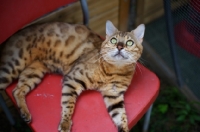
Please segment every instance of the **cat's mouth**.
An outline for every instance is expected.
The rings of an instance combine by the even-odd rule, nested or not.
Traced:
[[[112,56],[114,57],[126,59],[127,59],[129,58],[124,55],[119,51],[119,52]]]

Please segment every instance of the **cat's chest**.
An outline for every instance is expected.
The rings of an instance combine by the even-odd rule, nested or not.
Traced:
[[[98,63],[95,63],[91,64],[91,63],[84,66],[84,74],[85,82],[87,85],[89,90],[90,89],[98,89],[98,90],[102,89],[111,84],[114,86],[114,85],[118,85],[118,86],[122,87],[122,85],[128,87],[129,84],[131,80],[132,76],[133,75],[128,75],[124,76],[124,75],[115,74],[109,73],[111,74],[105,74],[102,70],[102,69]]]

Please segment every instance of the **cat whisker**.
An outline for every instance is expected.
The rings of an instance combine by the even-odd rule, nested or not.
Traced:
[[[90,58],[89,60],[91,60],[99,55],[101,56],[95,62],[98,61],[102,57],[102,53],[103,55],[106,55],[105,53],[109,52],[110,51],[100,52],[100,54],[98,54]],[[110,50],[111,51],[111,50]]]
[[[96,62],[100,60],[100,59],[106,55],[105,53],[104,55],[102,55],[96,60],[94,61]]]
[[[146,63],[147,61],[141,58],[138,60],[140,64],[141,63],[144,67],[145,66],[147,65],[143,62],[145,61]]]
[[[94,58],[100,54],[98,54],[94,56],[89,59],[89,61],[93,59]]]
[[[132,64],[134,63],[131,64],[134,69],[136,67]]]
[[[143,59],[141,56],[139,60],[141,60],[147,62],[148,62],[148,61],[144,59]]]
[[[110,49],[103,52],[100,52],[100,54],[109,53],[107,52],[112,52],[114,50]]]
[[[143,74],[141,69],[139,65],[138,64],[137,62],[136,65],[138,68],[141,74]]]

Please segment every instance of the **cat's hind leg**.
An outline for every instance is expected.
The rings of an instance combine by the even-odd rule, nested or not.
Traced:
[[[25,68],[19,76],[19,80],[17,85],[15,89],[13,91],[13,95],[17,103],[18,107],[20,111],[21,116],[25,121],[29,123],[31,120],[31,116],[27,107],[26,100],[25,101],[25,96],[32,90],[41,82],[41,80],[48,71],[48,70],[42,62],[38,61],[34,61],[32,64]]]

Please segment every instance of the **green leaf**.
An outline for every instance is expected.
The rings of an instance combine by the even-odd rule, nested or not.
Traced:
[[[188,104],[186,104],[186,110],[189,111],[191,110],[191,106]]]
[[[193,118],[194,120],[199,121],[200,121],[200,116],[196,115],[196,117],[194,114]]]
[[[190,103],[194,105],[195,104],[200,106],[200,102],[194,101],[193,101]]]
[[[190,121],[190,123],[194,125],[195,123],[195,121],[193,117],[191,115],[189,119]]]
[[[180,115],[176,120],[180,122],[184,121],[186,117],[185,115]]]
[[[188,115],[188,111],[184,110],[180,110],[182,111],[177,111],[177,115]]]
[[[168,110],[168,104],[161,104],[157,106],[159,107],[158,108],[159,112],[162,112],[160,113],[165,114]]]

